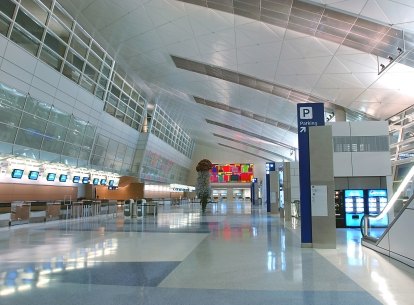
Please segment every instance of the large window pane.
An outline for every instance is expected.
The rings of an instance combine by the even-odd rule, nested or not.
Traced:
[[[113,62],[113,60],[107,55],[105,58],[105,63],[109,65],[110,66],[112,66]]]
[[[43,46],[43,47],[40,54],[40,59],[55,69],[59,71],[62,65],[63,61],[60,57],[48,48],[45,46]]]
[[[0,15],[0,34],[7,36],[8,30],[10,25],[10,21],[5,18],[4,16]]]
[[[32,115],[36,115],[36,116],[41,118],[48,119],[49,117],[51,106],[48,104],[40,102],[34,99],[29,97],[27,100],[25,108],[25,112],[26,112]]]
[[[10,125],[7,125],[0,123],[0,141],[3,142],[14,143],[15,135],[16,137],[17,128]]]
[[[97,71],[88,64],[86,64],[85,67],[84,74],[88,76],[89,78],[95,82],[97,81],[99,72]]]
[[[115,117],[121,121],[123,121],[125,116],[125,114],[123,113],[118,110],[117,109],[115,116]]]
[[[51,138],[62,141],[65,139],[67,131],[67,128],[56,124],[53,124],[49,122],[46,129],[45,136],[50,137],[48,138],[53,139]]]
[[[95,134],[95,126],[91,125],[92,124],[87,124],[85,127],[84,135],[88,137],[93,138]]]
[[[80,85],[88,91],[92,93],[94,93],[96,85],[94,82],[85,76],[81,79]]]
[[[83,29],[77,24],[74,31],[77,36],[87,45],[89,45],[90,41],[90,39],[89,37]]]
[[[72,19],[58,3],[55,3],[53,14],[56,16],[70,29],[72,28],[73,21]]]
[[[2,104],[0,100],[0,122],[13,126],[18,126],[20,121],[21,114],[22,114],[21,110],[16,109],[11,107],[7,105]]]
[[[73,49],[79,54],[83,57],[85,58],[87,53],[87,46],[78,39],[75,37],[73,37],[70,44]]]
[[[89,160],[89,159],[91,152],[90,150],[81,149],[78,157],[79,159],[88,160]]]
[[[81,145],[83,137],[84,136],[80,133],[72,131],[68,131],[68,132],[66,136],[66,142],[73,144],[80,145]]]
[[[106,149],[109,143],[109,138],[103,135],[99,134],[97,138],[96,145],[98,145],[104,147]]]
[[[40,0],[46,7],[50,9],[52,4],[53,0]]]
[[[106,148],[105,148],[101,146],[94,146],[93,152],[95,155],[104,156],[106,153]]]
[[[118,103],[118,99],[114,96],[111,94],[109,94],[107,100],[108,98],[108,102],[115,107],[117,107]]]
[[[62,153],[63,155],[68,156],[75,158],[78,158],[79,153],[80,149],[80,147],[78,146],[72,145],[68,143],[65,143]]]
[[[49,23],[48,28],[54,32],[58,37],[67,43],[69,39],[70,35],[70,34],[69,30],[62,25],[59,21],[54,18],[49,19]]]
[[[0,99],[2,104],[11,106],[12,107],[20,109],[23,109],[26,101],[26,96],[20,93],[13,89],[11,89],[1,84],[0,85]]]
[[[104,57],[104,51],[100,48],[96,42],[92,42],[91,48],[102,60]]]
[[[99,71],[101,67],[102,63],[100,58],[97,57],[94,53],[90,52],[88,56],[88,62]]]
[[[42,8],[36,1],[32,0],[21,0],[21,5],[31,14],[39,21],[44,25],[45,25],[48,13],[47,12],[47,11]]]
[[[97,88],[95,94],[97,97],[103,100],[104,99],[105,89],[101,88],[103,87],[97,86]]]
[[[108,66],[104,65],[102,69],[102,74],[106,76],[108,79],[110,76],[110,68]]]
[[[104,157],[103,157],[99,155],[93,155],[91,159],[91,164],[94,165],[103,166]]]
[[[12,18],[14,13],[15,8],[15,4],[12,1],[8,0],[1,0],[0,3],[0,11],[4,13],[4,14],[10,18]]]
[[[58,140],[46,137],[45,137],[41,148],[42,150],[59,154],[63,153],[62,152],[62,151],[64,143],[63,141],[58,141]]]
[[[104,112],[105,111],[110,114],[110,115],[115,116],[116,110],[116,108],[110,104],[108,103],[106,103],[104,108]]]
[[[39,46],[39,42],[31,37],[19,27],[16,25],[14,25],[10,38],[13,41],[25,49],[32,54],[36,56]]]
[[[71,51],[73,50],[69,50],[67,56],[66,60],[70,63],[80,71],[84,70],[83,69],[84,64],[84,60],[73,52]]]
[[[83,134],[85,130],[85,125],[86,127],[87,123],[81,120],[77,119],[73,116],[72,116],[69,127],[70,130],[81,133]]]
[[[20,25],[37,39],[41,40],[43,33],[44,28],[41,24],[29,17],[26,12],[24,12],[21,8],[18,13],[16,18],[16,22]]]
[[[42,119],[29,114],[23,113],[23,114],[20,127],[26,129],[35,133],[38,133],[42,135],[44,134],[46,126],[46,121]]]
[[[65,63],[62,73],[67,77],[72,80],[78,83],[80,78],[80,72],[76,68],[72,66],[67,63]]]
[[[40,149],[43,137],[42,133],[40,133],[34,130],[29,130],[19,129],[16,139],[16,144],[33,148],[38,149]]]
[[[82,146],[85,150],[85,148],[88,149],[92,149],[93,143],[93,138],[87,137],[85,136],[83,139]]]
[[[68,114],[60,111],[57,109],[53,107],[52,108],[50,114],[49,120],[50,122],[54,122],[62,126],[67,127],[69,123],[71,117],[72,116]]]

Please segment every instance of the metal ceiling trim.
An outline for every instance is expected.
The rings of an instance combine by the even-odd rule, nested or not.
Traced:
[[[266,158],[250,152],[237,148],[221,143],[218,143],[218,145],[228,148],[245,153],[251,155],[252,155],[261,159],[268,161],[276,161],[274,160],[269,159],[271,158]]]
[[[207,124],[213,125],[227,129],[232,130],[230,131],[238,132],[245,135],[262,140],[269,143],[277,145],[290,150],[295,150],[298,148],[288,144],[257,134],[256,134],[252,132],[235,127],[219,122],[214,121],[212,120],[206,119]]]
[[[227,105],[222,103],[216,102],[199,97],[192,96],[196,103],[211,107],[244,116],[273,126],[297,134],[298,131],[296,127],[292,126],[264,116],[248,111]]]
[[[401,48],[407,50],[408,45],[414,46],[414,34],[405,36],[403,31],[386,24],[379,23],[338,9],[328,8],[325,5],[298,0],[259,0],[253,1],[233,0],[235,1],[227,0],[218,2],[218,0],[175,0],[182,2],[189,3],[234,14],[295,31],[313,36],[322,39],[350,47],[357,50],[384,58],[384,50],[378,45],[382,44],[393,43],[394,52],[387,55],[396,55],[397,48]],[[404,61],[400,63],[414,68],[414,63],[410,61]],[[391,40],[390,36],[399,39]]]
[[[220,138],[230,141],[247,146],[257,150],[259,150],[272,155],[282,158],[283,160],[294,161],[294,159],[293,158],[289,158],[280,154],[276,153],[266,149],[247,143],[234,139],[221,135],[214,133],[213,134],[214,136]]]

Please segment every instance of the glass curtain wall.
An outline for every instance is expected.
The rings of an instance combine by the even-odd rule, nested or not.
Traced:
[[[187,157],[191,159],[194,147],[194,142],[184,130],[170,118],[166,112],[158,105],[156,105],[153,114],[149,128],[149,132],[162,140],[183,154]]]
[[[126,81],[126,76],[116,64],[112,58],[62,7],[59,3],[53,0],[0,0],[0,34],[4,35],[27,51],[41,60],[94,95],[106,102],[104,110],[124,123],[137,130],[141,130],[142,119],[145,113],[147,101],[131,83]]]

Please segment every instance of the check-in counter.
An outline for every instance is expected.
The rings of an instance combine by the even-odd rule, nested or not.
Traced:
[[[13,201],[11,204],[11,225],[24,224],[29,223],[30,215],[30,210],[31,204],[23,201]]]
[[[59,202],[48,202],[46,205],[46,221],[59,220],[61,211],[61,203]]]
[[[8,226],[10,225],[11,213],[11,203],[9,202],[4,202],[0,203],[0,227]]]
[[[38,201],[27,201],[24,203],[30,204],[30,215],[29,219],[30,223],[43,222],[45,221],[46,217],[46,202]]]
[[[75,201],[77,202],[73,202],[71,206],[71,218],[79,218],[83,216],[83,202],[81,201]]]

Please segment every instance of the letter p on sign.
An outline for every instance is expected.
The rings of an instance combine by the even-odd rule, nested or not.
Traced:
[[[313,117],[313,111],[312,107],[301,107],[300,110],[300,119],[312,119]]]

